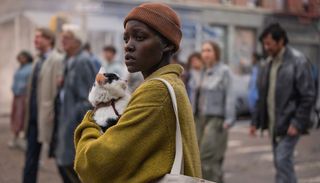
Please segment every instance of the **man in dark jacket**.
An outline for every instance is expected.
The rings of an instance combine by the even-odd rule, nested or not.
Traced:
[[[315,87],[312,79],[311,68],[305,57],[299,52],[287,46],[288,40],[285,30],[278,24],[272,24],[264,30],[260,38],[265,51],[269,56],[266,64],[259,74],[258,85],[259,98],[257,102],[256,112],[253,116],[252,125],[250,131],[250,135],[255,135],[256,129],[264,130],[268,128],[272,143],[274,158],[274,162],[276,170],[276,183],[297,183],[294,169],[293,160],[293,153],[300,136],[307,133],[309,122],[310,124],[310,112],[315,100]]]

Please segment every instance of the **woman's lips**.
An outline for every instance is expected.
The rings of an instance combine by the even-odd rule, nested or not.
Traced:
[[[128,66],[133,65],[135,61],[136,60],[130,59],[129,60],[125,60],[125,64]]]
[[[136,59],[131,55],[127,54],[126,56],[125,54],[125,61],[126,65],[130,65],[134,64],[134,63]]]

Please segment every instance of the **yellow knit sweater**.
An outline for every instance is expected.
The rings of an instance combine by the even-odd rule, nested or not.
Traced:
[[[103,134],[100,133],[100,128],[92,121],[92,111],[88,111],[82,122],[76,129],[74,138],[76,149],[75,163],[74,168],[84,183],[142,183],[151,182],[160,178],[170,171],[174,160],[175,146],[175,129],[176,124],[170,96],[165,85],[159,81],[150,79],[159,77],[167,80],[173,87],[176,93],[183,142],[184,168],[185,175],[197,177],[201,177],[201,168],[192,110],[186,93],[184,85],[180,78],[183,69],[181,66],[172,64],[161,68],[148,77],[144,83],[134,92],[126,110],[116,125],[110,128]]]

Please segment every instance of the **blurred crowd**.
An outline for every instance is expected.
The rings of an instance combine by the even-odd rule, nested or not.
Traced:
[[[8,145],[13,148],[25,148],[25,161],[23,175],[23,183],[37,183],[37,175],[41,158],[41,151],[47,146],[48,152],[43,153],[56,160],[57,167],[64,183],[81,182],[73,168],[75,153],[73,139],[74,130],[81,121],[86,111],[92,108],[87,98],[96,76],[102,66],[107,73],[116,73],[122,78],[128,81],[129,88],[132,93],[143,81],[142,73],[129,73],[122,60],[115,60],[117,51],[113,45],[106,45],[101,49],[102,53],[101,57],[92,53],[90,44],[86,43],[82,30],[77,25],[65,24],[59,40],[52,31],[46,28],[39,28],[35,30],[34,45],[38,53],[34,57],[30,52],[23,50],[15,57],[21,66],[15,72],[12,90],[14,97],[12,105],[11,121],[12,139]],[[267,129],[271,135],[271,139],[275,158],[276,176],[276,182],[296,183],[293,165],[293,151],[301,134],[306,133],[311,109],[315,106],[318,79],[317,70],[313,68],[300,52],[288,46],[287,36],[283,28],[278,24],[272,24],[261,36],[261,43],[263,47],[263,53],[253,53],[250,79],[246,101],[250,114],[253,118],[250,132],[254,137],[256,129]],[[181,64],[185,69],[182,80],[184,81],[193,111],[196,127],[201,159],[203,178],[223,183],[223,164],[227,147],[228,131],[236,121],[240,110],[235,82],[236,75],[220,57],[221,53],[220,46],[215,42],[208,40],[202,44],[201,51],[192,53],[186,62],[181,62],[176,54],[171,60],[171,64]],[[56,41],[61,41],[62,49],[56,49]],[[26,139],[26,146],[20,143],[22,138]]]
[[[102,48],[102,59],[92,53],[90,45],[85,42],[82,30],[77,25],[67,24],[63,26],[63,31],[60,39],[57,39],[55,34],[50,30],[46,28],[39,28],[35,30],[34,45],[37,51],[36,57],[24,50],[17,55],[17,60],[21,66],[15,72],[12,90],[14,95],[11,118],[11,127],[13,135],[12,139],[8,145],[13,148],[23,148],[26,152],[25,164],[23,174],[23,182],[36,182],[38,169],[40,164],[41,154],[46,154],[50,157],[55,158],[60,175],[64,182],[80,182],[73,169],[74,152],[73,135],[75,129],[87,110],[91,109],[91,105],[87,100],[90,89],[94,83],[95,77],[101,66],[109,73],[116,73],[123,79],[128,80],[129,88],[132,91],[142,82],[143,78],[141,74],[129,74],[123,62],[114,59],[117,51],[113,45],[107,45]],[[62,49],[56,49],[56,40],[61,40]],[[20,137],[24,137],[26,141],[26,147],[21,141]],[[48,152],[41,153],[42,149],[47,149]]]

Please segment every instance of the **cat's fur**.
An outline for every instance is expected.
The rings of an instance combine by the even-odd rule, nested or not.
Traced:
[[[113,73],[98,73],[94,84],[89,94],[88,98],[90,102],[95,108],[93,118],[97,124],[101,127],[103,131],[115,124],[123,113],[126,108],[128,103],[130,99],[130,93],[128,89],[127,81],[120,78],[117,74]],[[111,104],[111,100],[114,100],[114,109],[112,105],[106,106],[106,102],[107,103]],[[118,117],[117,113],[120,115]]]

